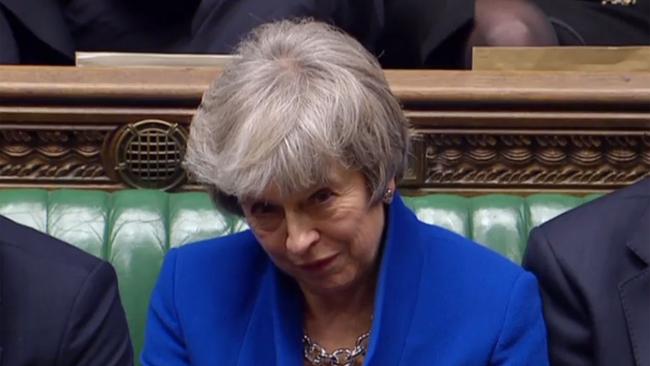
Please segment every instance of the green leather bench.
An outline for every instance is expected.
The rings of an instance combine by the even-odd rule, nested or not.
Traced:
[[[171,248],[204,238],[224,235],[246,229],[246,225],[239,218],[224,214],[214,209],[207,195],[199,192],[178,193],[144,190],[125,190],[112,193],[82,190],[59,190],[53,191],[22,189],[0,191],[0,214],[59,238],[111,262],[117,271],[122,299],[126,310],[136,354],[141,350],[149,298],[165,253]],[[596,196],[579,197],[564,195],[533,195],[526,197],[503,195],[485,195],[468,198],[454,195],[436,194],[406,198],[407,204],[413,208],[421,220],[451,229],[490,247],[516,262],[521,261],[529,231],[535,226]]]

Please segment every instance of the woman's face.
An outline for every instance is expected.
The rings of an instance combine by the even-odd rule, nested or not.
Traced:
[[[304,290],[321,293],[348,289],[364,280],[374,272],[385,220],[383,207],[381,203],[369,205],[369,193],[364,176],[359,172],[346,169],[338,165],[330,170],[328,184],[284,197],[280,195],[278,188],[272,185],[266,188],[260,197],[242,200],[241,204],[248,223],[259,242],[277,266],[295,279]]]

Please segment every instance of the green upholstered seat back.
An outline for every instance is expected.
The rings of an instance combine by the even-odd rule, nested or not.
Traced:
[[[146,190],[125,190],[112,193],[81,190],[58,190],[54,191],[18,189],[14,190],[0,190],[0,214],[68,242],[112,263],[118,275],[121,296],[125,307],[136,353],[141,352],[148,301],[164,256],[169,248],[206,238],[225,235],[246,229],[245,223],[240,219],[215,210],[206,194],[197,192],[183,193],[168,193]],[[516,262],[521,261],[529,231],[535,226],[592,198],[561,195],[534,195],[527,197],[503,195],[487,195],[472,197],[438,194],[404,198],[422,221],[442,226],[490,247]]]

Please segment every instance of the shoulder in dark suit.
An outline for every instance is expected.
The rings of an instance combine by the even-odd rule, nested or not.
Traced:
[[[552,365],[627,365],[650,366],[650,245],[650,178],[601,198],[568,212],[532,231],[523,265],[537,275],[542,291]]]
[[[113,366],[132,365],[133,355],[125,315],[120,301],[115,272],[109,264],[78,249],[39,232],[0,217],[0,365],[54,366],[91,365]]]

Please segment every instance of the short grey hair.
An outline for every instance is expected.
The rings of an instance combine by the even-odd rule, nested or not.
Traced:
[[[237,198],[257,196],[271,183],[276,184],[283,194],[290,194],[326,182],[329,167],[334,162],[359,171],[365,176],[373,203],[380,200],[389,181],[402,176],[409,150],[409,126],[398,102],[392,93],[377,60],[354,39],[330,25],[308,20],[286,20],[259,26],[238,47],[239,57],[229,64],[206,92],[192,122],[184,165],[198,181],[206,184],[215,202],[232,212],[242,215]]]

